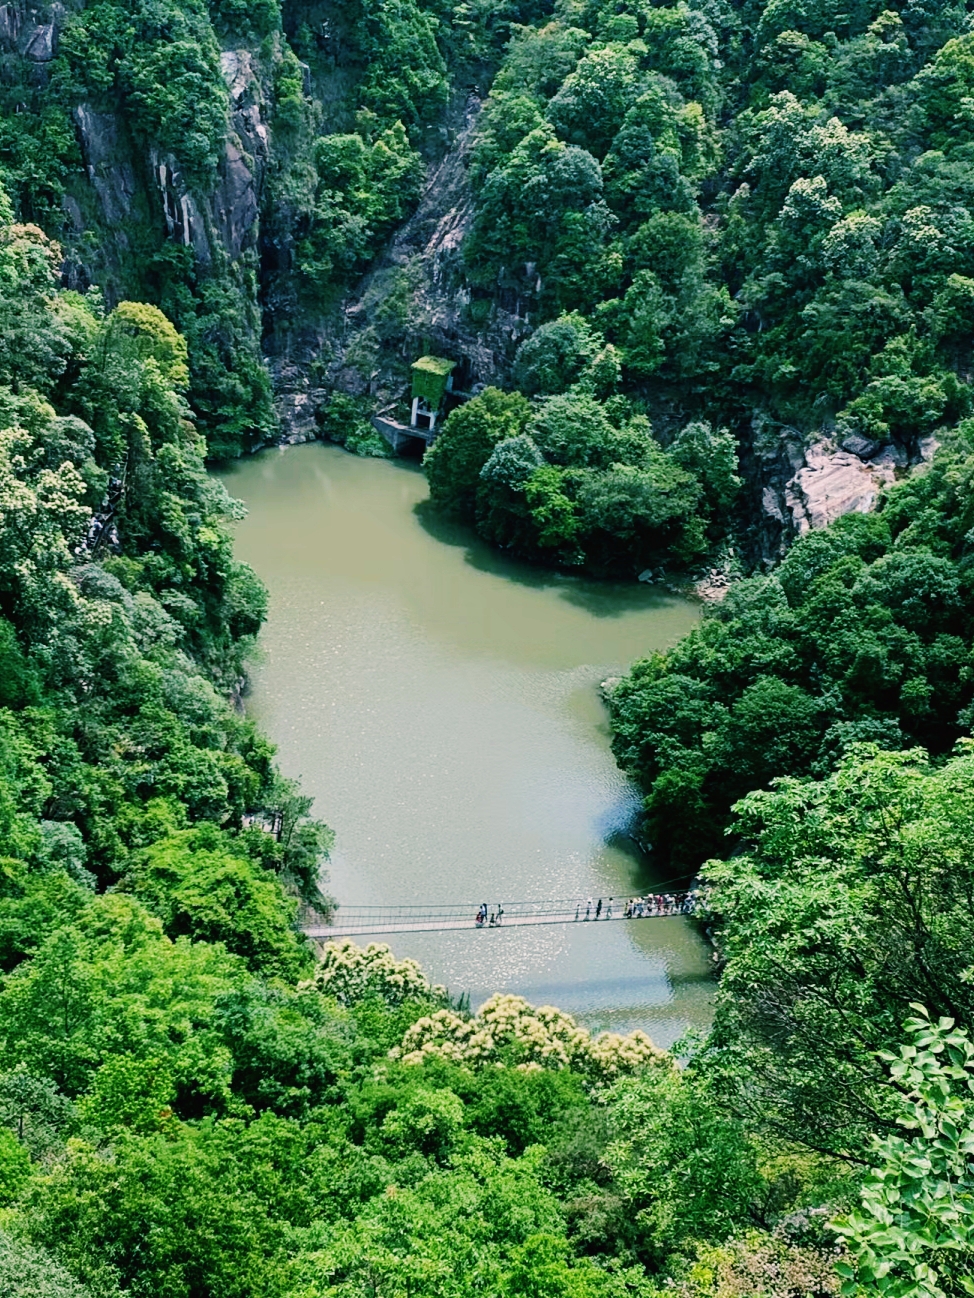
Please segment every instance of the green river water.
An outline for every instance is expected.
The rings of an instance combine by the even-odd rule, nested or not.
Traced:
[[[469,993],[474,1006],[495,990],[512,991],[575,1013],[592,1028],[645,1028],[661,1046],[709,1017],[712,988],[708,947],[683,918],[475,931],[471,919],[479,901],[628,895],[652,887],[654,872],[625,834],[639,799],[611,758],[607,719],[596,685],[637,657],[671,644],[697,621],[696,607],[638,584],[608,585],[538,571],[500,557],[463,529],[449,527],[422,509],[428,490],[418,465],[357,458],[333,446],[318,443],[263,452],[220,475],[250,512],[237,529],[237,554],[254,567],[270,590],[270,606],[247,708],[278,746],[280,765],[316,798],[315,811],[337,831],[329,888],[344,905],[470,903],[471,930],[385,937],[397,954],[416,957],[435,980]]]

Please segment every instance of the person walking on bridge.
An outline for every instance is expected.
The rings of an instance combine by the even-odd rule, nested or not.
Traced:
[[[602,898],[599,898],[597,904],[595,914],[595,919],[597,920],[600,918],[603,906]]]

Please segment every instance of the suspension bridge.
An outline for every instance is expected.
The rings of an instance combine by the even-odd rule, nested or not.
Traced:
[[[650,895],[636,898],[582,899],[472,903],[434,906],[422,905],[340,907],[330,922],[304,925],[304,933],[319,942],[348,937],[385,935],[412,932],[437,932],[461,930],[490,931],[538,925],[599,923],[666,918],[693,913],[696,893],[684,891]]]

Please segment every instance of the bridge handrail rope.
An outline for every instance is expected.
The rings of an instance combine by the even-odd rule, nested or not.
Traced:
[[[699,892],[695,889],[642,894],[634,897],[546,899],[514,901],[438,904],[409,903],[378,905],[360,905],[339,908],[330,924],[309,925],[304,929],[308,935],[320,940],[350,936],[402,932],[443,931],[461,929],[495,929],[554,923],[599,922],[671,917],[693,913]]]

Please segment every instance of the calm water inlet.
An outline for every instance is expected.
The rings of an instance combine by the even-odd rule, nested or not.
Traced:
[[[237,529],[237,554],[254,567],[270,590],[270,608],[247,708],[278,746],[280,766],[316,798],[315,811],[337,831],[329,888],[344,905],[470,902],[471,931],[387,937],[396,954],[418,958],[432,977],[479,1002],[496,989],[571,1010],[592,1027],[644,1028],[663,1046],[710,1015],[709,952],[682,918],[476,932],[472,914],[480,901],[628,895],[652,887],[653,870],[626,836],[639,797],[614,764],[598,682],[640,656],[674,643],[699,617],[695,607],[637,584],[608,585],[537,571],[509,561],[422,508],[428,492],[422,471],[409,465],[357,458],[336,447],[316,443],[270,451],[235,465],[221,477],[250,513]]]

